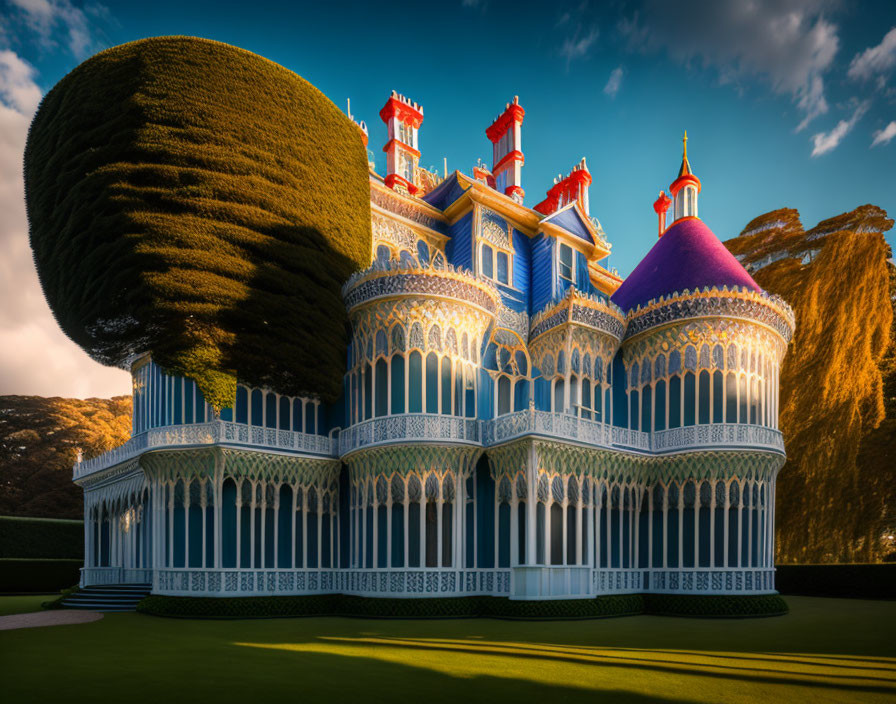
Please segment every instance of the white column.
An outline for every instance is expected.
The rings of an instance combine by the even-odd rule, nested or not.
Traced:
[[[436,567],[443,567],[443,538],[442,534],[443,528],[443,507],[444,503],[443,490],[443,483],[441,479],[439,481],[437,497],[436,544]]]
[[[387,502],[386,506],[387,512],[387,539],[386,554],[387,558],[386,563],[386,568],[392,568],[392,562],[392,508],[391,481],[387,488]]]
[[[308,549],[309,545],[308,536],[307,514],[308,508],[308,486],[303,490],[302,505],[302,547],[303,551],[302,558],[302,568],[307,570],[308,564]]]
[[[510,518],[510,566],[512,567],[519,564],[519,530],[518,507],[518,499],[515,486],[513,485],[510,506],[511,513]]]
[[[663,504],[662,508],[663,512],[663,536],[662,543],[663,547],[662,558],[662,565],[663,569],[668,569],[669,565],[668,564],[668,487],[664,486],[662,488]]]
[[[578,496],[576,504],[576,564],[580,566],[584,564],[583,559],[583,496],[583,482],[578,482]]]
[[[167,567],[171,568],[174,567],[174,507],[175,483],[171,483],[170,486],[168,508],[168,552]]]
[[[250,485],[252,491],[250,505],[250,560],[250,567],[254,569],[255,567],[255,526],[256,522],[255,517],[255,512],[257,501],[256,482],[251,480]]]
[[[404,485],[403,506],[403,542],[404,546],[403,565],[406,570],[409,566],[409,500],[407,488],[407,481],[403,480]]]
[[[296,540],[296,528],[297,522],[296,518],[297,504],[297,495],[298,485],[296,484],[291,485],[292,490],[291,513],[291,535],[290,540],[291,550],[290,565],[291,569],[296,569],[296,562],[295,553],[297,545]],[[350,513],[352,509],[350,505]]]
[[[241,557],[241,550],[242,498],[242,479],[236,486],[235,508],[236,506],[236,539],[235,543],[236,547],[235,564],[237,569],[243,568]]]
[[[536,467],[537,457],[534,443],[530,443],[527,467],[527,500],[526,504],[527,518],[526,565],[534,565],[537,559],[536,540],[537,508],[536,480],[537,476]]]
[[[711,569],[715,567],[715,552],[714,548],[715,542],[715,522],[716,516],[715,512],[716,508],[716,490],[717,480],[713,480],[710,484],[711,489],[710,510],[710,565]]]
[[[376,483],[374,480],[372,512],[373,517],[372,526],[372,567],[377,569],[378,565],[378,510],[379,506],[376,488]]]
[[[206,482],[203,480],[200,484],[201,489],[200,504],[202,515],[202,530],[201,534],[202,538],[201,557],[201,566],[204,570],[207,566],[207,547],[207,526],[206,513],[207,505]]]

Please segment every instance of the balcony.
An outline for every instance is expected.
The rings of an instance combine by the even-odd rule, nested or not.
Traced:
[[[464,304],[479,310],[491,319],[495,316],[500,304],[500,295],[496,287],[488,281],[449,264],[423,266],[413,263],[389,261],[376,263],[368,269],[353,275],[343,287],[342,292],[346,305],[350,313],[358,308],[380,300],[410,297],[416,299],[432,298]]]
[[[682,450],[700,448],[730,448],[762,449],[784,454],[783,436],[780,431],[765,426],[742,424],[709,424],[682,427],[654,432],[651,437],[651,451],[657,454],[662,454]]]
[[[531,410],[524,410],[502,416],[487,422],[483,433],[485,445],[501,444],[521,437],[534,435],[554,439],[570,440],[578,443],[606,448],[631,449],[646,451],[650,449],[648,433],[607,425],[601,422],[584,419],[570,414]]]
[[[252,426],[225,421],[217,420],[212,422],[154,428],[132,438],[126,443],[92,459],[77,463],[74,467],[73,478],[77,480],[136,457],[149,450],[160,449],[199,447],[213,445],[238,446],[272,450],[283,450],[329,458],[335,456],[335,441],[327,436],[309,434],[292,431]]]
[[[480,421],[475,419],[434,414],[406,414],[374,418],[359,423],[341,431],[339,438],[339,455],[343,456],[361,448],[402,443],[425,443],[481,445]]]
[[[527,410],[502,416],[484,423],[482,443],[486,446],[501,444],[526,436],[539,436],[544,438],[569,440],[577,443],[611,449],[663,454],[696,449],[755,449],[784,453],[783,435],[779,431],[765,426],[741,424],[716,424],[688,426],[650,433],[607,425],[601,422],[583,419],[569,414]]]

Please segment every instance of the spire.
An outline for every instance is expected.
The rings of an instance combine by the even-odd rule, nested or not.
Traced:
[[[673,199],[674,203],[673,210],[673,222],[685,217],[697,217],[697,197],[701,189],[700,180],[692,173],[687,154],[687,135],[686,130],[682,139],[683,149],[683,154],[681,166],[678,177],[669,187],[669,194]]]
[[[688,139],[686,129],[682,140],[683,144],[683,157],[681,166],[678,177],[680,178],[683,176],[692,174],[691,168],[687,156],[687,141]]]

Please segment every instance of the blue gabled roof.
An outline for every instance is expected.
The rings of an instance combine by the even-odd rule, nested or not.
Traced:
[[[574,201],[561,209],[542,219],[542,222],[549,222],[563,228],[575,236],[589,243],[594,244],[594,240],[590,231],[588,224],[585,223]]]
[[[443,211],[458,199],[468,189],[459,182],[458,173],[456,170],[446,178],[434,189],[422,197],[423,201]]]

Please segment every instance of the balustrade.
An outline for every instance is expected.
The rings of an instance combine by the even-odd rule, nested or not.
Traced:
[[[400,442],[452,442],[477,445],[481,443],[480,421],[474,419],[434,414],[403,414],[370,419],[354,425],[342,431],[339,440],[339,455],[344,455],[358,448]]]
[[[327,436],[252,426],[226,421],[216,420],[205,423],[167,426],[148,430],[132,438],[126,443],[95,458],[75,464],[73,475],[75,480],[133,458],[148,450],[164,448],[210,445],[235,445],[261,447],[268,449],[287,450],[329,457],[335,455],[334,440]]]

